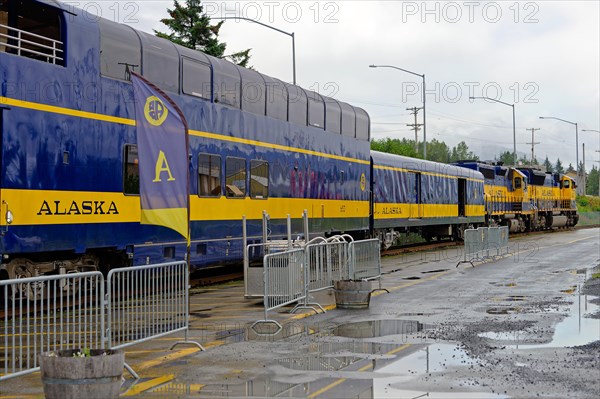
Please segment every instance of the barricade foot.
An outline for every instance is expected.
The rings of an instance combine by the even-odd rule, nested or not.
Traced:
[[[471,264],[472,267],[475,267],[473,261],[461,261],[457,263],[456,268],[458,268],[458,266],[462,264],[467,263]]]
[[[133,379],[139,380],[140,378],[139,376],[128,363],[125,362],[124,365],[125,369],[135,378]]]
[[[290,309],[290,313],[294,313],[299,310],[302,309],[313,310],[317,315],[319,312],[316,308],[318,307],[323,313],[327,312],[325,310],[320,304],[316,303],[310,303],[312,304],[296,305],[291,311]]]
[[[206,351],[206,349],[199,343],[195,341],[190,341],[186,340],[184,341],[178,341],[173,344],[170,348],[171,351],[172,349],[178,345],[192,345],[196,346],[202,351]]]
[[[378,291],[382,291],[389,294],[391,292],[387,289],[383,288],[376,288],[378,289],[373,289],[371,292],[371,294]]]
[[[252,330],[259,336],[271,336],[276,335],[281,332],[283,328],[281,324],[274,320],[270,320],[266,319],[264,320],[259,320],[253,323],[251,327]],[[275,326],[276,327],[275,331],[272,331],[266,332],[263,330],[259,330],[258,331],[257,326],[265,324],[270,324]]]

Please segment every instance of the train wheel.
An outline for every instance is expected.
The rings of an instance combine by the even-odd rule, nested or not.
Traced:
[[[26,299],[30,301],[36,301],[43,298],[44,288],[44,282],[31,282],[29,283],[19,283],[11,286],[13,287],[11,295],[12,300]],[[16,280],[34,277],[31,269],[24,265],[17,265],[8,269],[10,278]]]

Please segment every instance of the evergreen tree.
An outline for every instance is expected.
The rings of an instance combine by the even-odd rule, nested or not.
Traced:
[[[513,163],[513,154],[509,151],[503,151],[505,152],[501,153],[497,160],[497,161],[501,162],[505,165],[512,165]]]
[[[472,151],[470,151],[467,145],[464,141],[462,141],[456,145],[458,146],[453,147],[452,152],[450,156],[451,161],[453,162],[461,160],[480,160]]]
[[[418,155],[414,147],[414,140],[410,140],[404,139],[403,140],[387,138],[384,138],[379,140],[373,140],[371,143],[371,149],[376,151],[417,158]]]
[[[543,164],[545,168],[545,171],[548,172],[552,173],[554,172],[554,168],[552,164],[549,160],[547,156]]]
[[[181,5],[178,0],[174,0],[174,9],[167,9],[170,18],[161,19],[161,22],[168,27],[171,33],[164,33],[155,30],[155,34],[160,37],[167,39],[175,43],[192,49],[199,50],[209,55],[220,58],[228,57],[237,64],[246,68],[250,58],[250,49],[224,56],[227,44],[218,40],[219,31],[224,21],[219,22],[215,25],[211,25],[210,19],[204,12],[201,0],[185,0],[185,5]]]
[[[598,168],[594,165],[587,178],[586,185],[586,191],[587,195],[591,195],[600,196],[599,189],[600,182],[599,179],[600,172]]]
[[[571,163],[569,163],[569,165],[565,173],[575,173],[575,169],[573,167]]]
[[[427,159],[431,161],[438,162],[446,163],[450,161],[450,152],[448,147],[445,142],[436,140],[437,139],[433,139],[427,142]]]
[[[556,173],[563,174],[565,173],[564,169],[561,162],[559,158],[558,158],[554,169]]]

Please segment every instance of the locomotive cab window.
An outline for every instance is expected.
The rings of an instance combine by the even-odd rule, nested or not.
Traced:
[[[199,196],[208,197],[219,197],[222,195],[221,184],[221,158],[219,155],[205,154],[200,154],[198,160],[199,182]]]
[[[228,157],[226,160],[226,195],[230,198],[244,198],[246,194],[246,161],[242,158]]]
[[[250,167],[250,197],[257,199],[264,199],[268,197],[269,185],[269,174],[268,163],[265,161],[256,160],[252,160]]]
[[[0,5],[0,51],[8,52],[29,58],[58,65],[64,65],[64,50],[61,11],[53,7],[33,1],[14,1],[1,0]]]
[[[129,195],[139,195],[140,191],[139,186],[139,163],[137,145],[126,145],[124,149],[123,176],[124,185],[123,190],[124,194]]]
[[[515,185],[515,189],[520,189],[522,186],[521,178],[520,177],[516,177],[514,181]]]
[[[570,188],[570,182],[567,180],[565,180],[564,183],[564,188]]]

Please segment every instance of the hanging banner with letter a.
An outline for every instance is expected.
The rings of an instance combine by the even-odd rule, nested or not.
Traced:
[[[178,232],[189,241],[189,179],[188,156],[188,137],[187,124],[183,115],[177,106],[166,94],[139,75],[131,73],[134,93],[139,167],[141,214],[141,223],[165,226]]]

